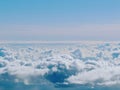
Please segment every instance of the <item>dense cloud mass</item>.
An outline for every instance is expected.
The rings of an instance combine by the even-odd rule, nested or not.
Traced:
[[[120,84],[120,43],[118,42],[113,42],[115,43],[110,42],[106,43],[102,42],[88,42],[84,43],[69,43],[65,44],[55,43],[39,44],[41,43],[35,44],[17,44],[11,43],[13,44],[2,43],[0,46],[0,80],[1,86],[3,82],[22,83],[25,85],[39,85],[51,83],[51,84],[59,86],[80,85],[85,85],[96,86],[94,85],[102,86],[100,85],[105,86],[116,85]]]

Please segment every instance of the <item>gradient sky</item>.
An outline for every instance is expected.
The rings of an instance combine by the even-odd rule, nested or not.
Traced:
[[[120,0],[0,0],[0,40],[120,40]]]

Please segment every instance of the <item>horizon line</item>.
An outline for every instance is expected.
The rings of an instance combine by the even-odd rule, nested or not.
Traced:
[[[120,39],[119,41],[117,40],[118,41],[113,40],[109,41],[111,40],[60,40],[56,41],[48,40],[0,40],[0,44],[4,43],[2,44],[7,43],[9,44],[10,42],[11,44],[14,43],[19,43],[17,44],[23,43],[27,44],[32,43],[89,43],[87,42],[91,43],[89,42],[94,43],[116,43],[120,42]]]

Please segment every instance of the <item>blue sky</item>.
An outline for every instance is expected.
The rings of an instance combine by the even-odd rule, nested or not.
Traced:
[[[119,40],[120,38],[120,0],[0,0],[0,40],[57,40],[106,40]]]

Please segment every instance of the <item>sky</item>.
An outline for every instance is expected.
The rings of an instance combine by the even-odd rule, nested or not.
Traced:
[[[120,0],[0,0],[0,40],[32,40],[59,41],[70,40],[68,41],[74,40],[72,41],[85,40],[116,40],[120,40]]]

